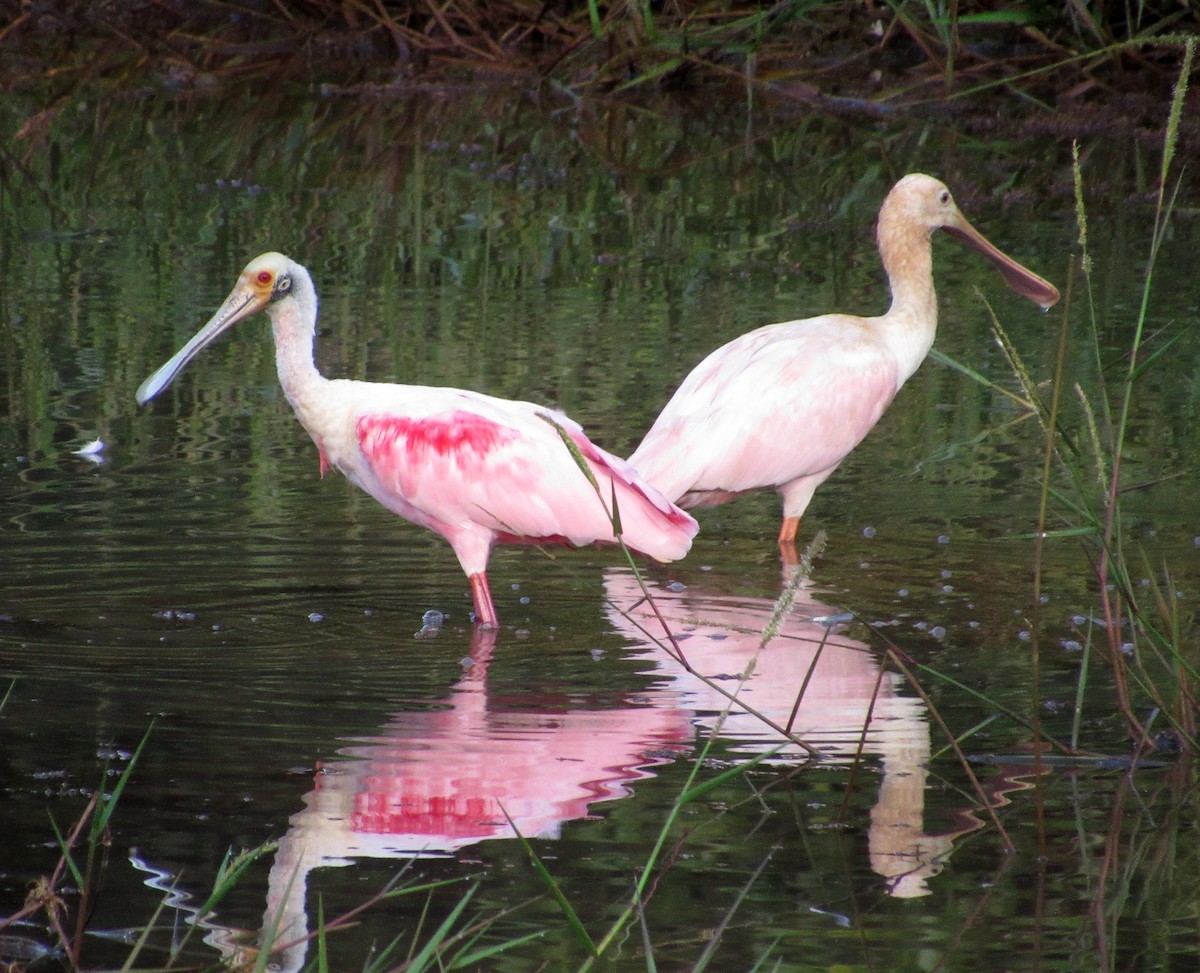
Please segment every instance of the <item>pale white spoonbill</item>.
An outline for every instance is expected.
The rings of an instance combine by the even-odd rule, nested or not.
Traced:
[[[220,309],[189,342],[142,384],[135,395],[140,405],[155,397],[205,347],[235,323],[265,309],[273,327],[278,376],[289,403],[319,450],[321,474],[331,465],[397,515],[440,534],[449,542],[470,582],[476,622],[487,629],[499,624],[485,573],[494,543],[566,543],[577,545],[616,541],[609,508],[615,498],[624,544],[661,562],[684,557],[698,526],[690,516],[669,502],[627,463],[592,444],[578,424],[557,410],[458,389],[326,379],[316,370],[313,354],[318,301],[307,269],[280,253],[265,253],[248,264]],[[563,436],[571,441],[598,484],[598,491],[581,468]]]
[[[893,296],[889,311],[877,317],[864,317],[837,313],[765,326],[742,335],[712,352],[686,377],[628,461],[671,500],[686,508],[717,505],[753,489],[773,488],[783,496],[783,518],[778,542],[785,551],[793,545],[800,519],[817,488],[873,427],[905,381],[915,372],[934,342],[938,309],[932,275],[932,233],[940,228],[986,255],[1014,291],[1047,309],[1060,298],[1056,288],[994,247],[962,216],[945,184],[929,176],[913,173],[899,180],[882,203],[876,237]]]

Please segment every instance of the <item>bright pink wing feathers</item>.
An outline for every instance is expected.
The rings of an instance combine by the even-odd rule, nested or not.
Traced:
[[[599,497],[544,412],[527,403],[479,403],[481,410],[458,408],[421,416],[369,413],[358,417],[356,428],[360,449],[370,468],[370,481],[361,484],[393,510],[446,536],[457,550],[468,534],[477,537],[475,543],[565,541],[578,545],[614,540],[609,508],[614,483],[624,524],[624,540],[633,548],[666,561],[685,555],[696,523],[642,482],[622,461],[597,449],[568,417],[552,416],[579,448],[601,485]]]

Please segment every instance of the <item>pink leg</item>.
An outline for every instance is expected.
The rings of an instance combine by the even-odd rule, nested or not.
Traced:
[[[484,629],[494,629],[499,628],[499,624],[487,581],[486,572],[481,572],[469,576],[473,599],[475,618],[476,625]]]

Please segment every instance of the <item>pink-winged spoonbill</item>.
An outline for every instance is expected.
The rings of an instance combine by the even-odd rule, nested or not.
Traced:
[[[609,506],[615,497],[623,542],[631,549],[663,562],[685,556],[698,526],[692,518],[669,502],[627,463],[595,446],[574,421],[556,410],[459,389],[326,379],[316,369],[313,355],[318,297],[307,269],[280,253],[265,253],[247,264],[232,292],[208,323],[136,391],[137,402],[142,405],[161,392],[202,349],[238,321],[265,309],[273,327],[278,376],[289,403],[319,450],[322,475],[331,465],[397,515],[440,534],[450,544],[470,582],[476,622],[485,629],[499,624],[485,572],[494,543],[568,543],[576,546],[616,540]],[[571,441],[599,487],[590,482],[564,438]]]

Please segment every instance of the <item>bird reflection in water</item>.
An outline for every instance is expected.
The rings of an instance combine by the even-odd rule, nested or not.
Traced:
[[[783,727],[821,755],[821,765],[844,766],[859,755],[878,761],[881,782],[868,827],[869,862],[894,897],[924,896],[956,836],[980,822],[946,835],[927,835],[922,828],[930,733],[923,706],[863,643],[817,621],[833,610],[814,600],[803,584],[774,636],[764,646],[762,633],[773,619],[775,599],[723,593],[701,584],[667,587],[648,583],[655,605],[679,641],[691,671],[648,634],[663,631],[635,576],[627,569],[610,569],[605,578],[608,622],[632,644],[635,657],[651,662],[656,679],[616,706],[599,709],[526,693],[517,700],[494,697],[487,686],[496,633],[476,630],[463,676],[439,705],[396,713],[376,736],[357,739],[319,769],[303,809],[292,817],[271,869],[264,927],[284,949],[275,958],[282,970],[300,969],[306,957],[308,875],[315,868],[347,865],[358,859],[445,856],[487,839],[558,836],[564,822],[585,818],[594,803],[628,796],[630,784],[649,775],[651,767],[692,751],[698,729],[718,729],[730,753],[752,756],[774,749],[769,762],[790,764],[809,759],[810,751],[786,740],[762,718]],[[243,937],[213,933],[208,940],[229,953]],[[749,709],[733,705],[715,686],[729,687]],[[753,671],[743,681],[726,677],[746,671],[753,659]]]
[[[768,762],[808,760],[811,751],[784,738],[777,726],[820,754],[823,765],[848,763],[861,755],[879,759],[881,774],[879,796],[871,812],[868,832],[870,865],[897,898],[928,895],[927,880],[938,873],[955,835],[927,835],[923,829],[924,799],[930,751],[930,728],[920,699],[901,693],[902,679],[884,668],[867,645],[824,623],[836,610],[814,600],[804,580],[795,589],[795,600],[764,645],[764,634],[776,613],[776,599],[716,592],[706,584],[661,586],[647,581],[652,607],[632,571],[617,568],[606,576],[609,621],[632,641],[643,645],[642,655],[663,676],[662,690],[676,697],[678,706],[695,713],[698,726],[717,729],[730,751],[750,756],[775,749]],[[664,644],[661,616],[676,640],[686,666]],[[798,569],[785,564],[785,587]],[[731,704],[723,688],[745,706]],[[749,672],[743,681],[728,678]]]
[[[270,872],[264,929],[275,928],[274,941],[285,947],[273,960],[282,971],[301,969],[305,961],[309,925],[306,907],[307,876],[315,868],[347,865],[364,858],[406,859],[452,855],[460,849],[493,838],[557,838],[564,822],[586,817],[592,804],[629,795],[629,784],[650,775],[648,769],[690,750],[694,737],[691,713],[638,693],[623,704],[591,709],[561,698],[528,693],[516,700],[490,695],[487,682],[496,633],[476,629],[462,678],[439,705],[396,713],[375,736],[361,738],[339,750],[337,759],[320,766],[302,810],[292,816]],[[246,950],[241,936],[216,932],[207,939],[227,954]]]

